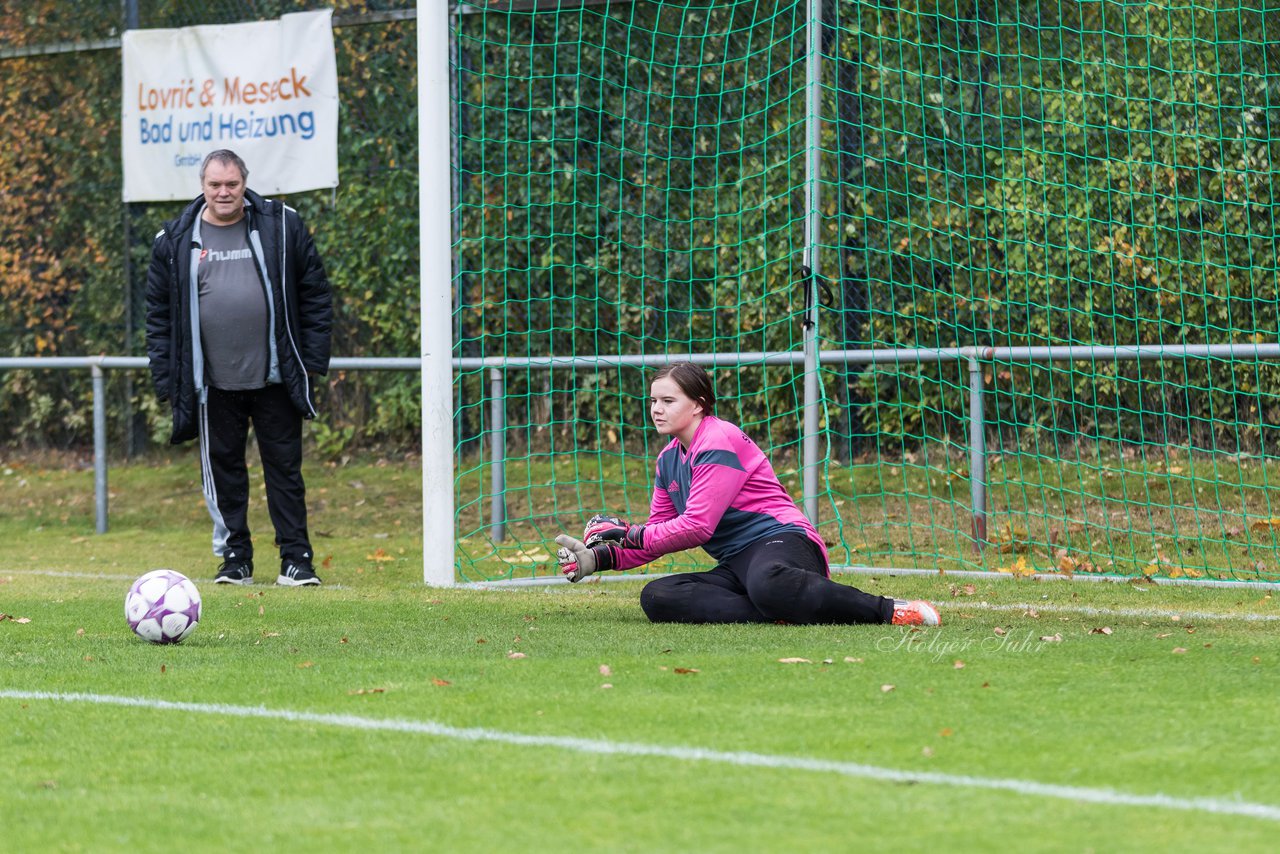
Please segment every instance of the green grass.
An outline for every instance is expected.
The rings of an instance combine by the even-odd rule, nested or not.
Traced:
[[[967,467],[953,447],[894,463],[831,464],[824,473],[819,525],[835,564],[870,567],[1053,573],[1062,571],[1122,577],[1208,578],[1280,582],[1280,506],[1273,506],[1271,485],[1280,483],[1280,461],[1230,456],[1205,457],[1169,447],[1152,460],[1095,447],[1057,458],[1027,454],[993,454],[988,474],[989,546],[978,552],[973,545]],[[210,560],[206,534],[209,524],[200,495],[197,460],[189,447],[150,464],[110,468],[110,535],[93,536],[93,473],[87,465],[53,467],[0,458],[0,532],[9,520],[15,542],[48,561],[110,561],[134,544],[118,533],[141,530],[170,537],[177,556],[190,565]],[[491,466],[471,459],[459,466],[455,496],[459,577],[468,582],[554,573],[551,540],[561,531],[577,529],[585,515],[603,510],[643,517],[650,499],[650,461],[603,453],[515,456],[506,463],[506,538],[492,539]],[[308,459],[306,469],[314,544],[321,559],[341,572],[356,567],[373,572],[401,556],[419,562],[421,490],[418,462],[376,460],[338,466]],[[686,552],[653,565],[658,572],[708,566],[707,560]],[[261,544],[270,531],[258,481],[251,521]],[[780,464],[778,474],[794,496],[801,495],[799,470]]]
[[[550,741],[527,744],[304,721],[42,699],[0,698],[0,822],[6,851],[245,850],[640,851],[995,850],[1271,850],[1278,822],[1245,816],[1076,800],[981,788],[980,781],[1002,779],[1183,799],[1239,800],[1280,808],[1273,730],[1280,650],[1274,620],[1280,610],[1266,591],[939,577],[844,577],[873,593],[929,597],[944,610],[943,628],[910,632],[893,627],[663,626],[646,623],[638,607],[638,581],[517,590],[431,589],[423,586],[415,469],[375,463],[307,470],[326,587],[307,590],[214,587],[204,513],[188,458],[174,464],[121,467],[112,471],[112,530],[92,535],[92,505],[79,496],[90,473],[14,466],[0,486],[0,650],[0,691],[79,693],[406,722],[525,735],[819,760],[973,779],[972,785],[888,781],[795,767],[754,767],[711,759],[575,751]],[[204,594],[203,623],[182,646],[155,647],[134,639],[123,622],[123,597],[131,577],[160,564],[188,572]]]

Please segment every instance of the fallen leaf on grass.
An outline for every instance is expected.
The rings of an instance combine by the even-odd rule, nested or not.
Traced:
[[[864,659],[859,657],[854,657],[847,656],[843,659],[847,663],[863,663]]]
[[[789,658],[782,658],[778,659],[779,663],[789,664],[802,663],[812,663],[809,659],[794,657]]]
[[[314,663],[311,661],[305,661],[297,664],[298,669],[303,669],[312,667]]]
[[[1182,647],[1175,647],[1172,651],[1173,654],[1182,654],[1187,652],[1187,649]]]
[[[1055,634],[1050,636],[1040,636],[1039,640],[1043,642],[1061,642],[1062,638],[1061,634]]]
[[[387,553],[382,547],[376,547],[372,554],[367,554],[365,559],[368,561],[379,562],[387,562],[395,560],[395,558]]]
[[[17,623],[22,624],[30,623],[31,622],[30,618],[22,617],[14,617],[8,614],[0,613],[0,622],[7,620]]]
[[[891,684],[884,684],[879,689],[884,693],[892,692],[895,688],[895,686]]]
[[[1091,630],[1089,634],[1094,634],[1111,635],[1113,632],[1111,628],[1106,626],[1102,627],[1097,627]]]
[[[507,655],[507,659],[522,659],[527,657],[527,655],[521,652],[509,651]]]
[[[363,688],[346,692],[353,696],[385,693],[386,689],[381,687],[367,689]]]
[[[993,629],[994,634],[1000,637],[1007,635],[1007,630],[999,626],[998,626]]]
[[[940,737],[949,737],[953,735],[953,730],[949,727],[944,727],[939,733]]]
[[[700,672],[700,670],[696,668],[692,668],[676,667],[673,671],[678,674],[695,674]]]
[[[437,686],[449,686],[452,684],[449,681],[437,678],[433,678],[431,683]]]
[[[1166,633],[1161,633],[1156,635],[1156,639],[1163,639],[1171,636],[1173,634],[1169,632],[1164,632]]]
[[[601,664],[599,667],[599,671],[600,675],[604,676],[608,676],[612,675],[612,672],[610,666],[606,664]]]
[[[1034,567],[1030,566],[1025,558],[1020,556],[1011,566],[999,566],[995,567],[998,572],[1011,574],[1014,578],[1024,578],[1033,576],[1036,571]],[[1006,551],[1003,547],[1000,551]]]
[[[961,660],[955,660],[953,664],[953,669],[962,669],[967,665]]]

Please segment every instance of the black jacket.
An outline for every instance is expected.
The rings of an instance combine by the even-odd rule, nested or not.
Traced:
[[[250,244],[257,258],[259,274],[265,269],[276,309],[274,333],[281,378],[296,409],[306,418],[314,417],[316,410],[308,375],[328,373],[333,300],[322,262],[311,237],[297,212],[280,202],[266,199],[248,189],[245,195]],[[177,219],[167,223],[155,238],[147,280],[146,344],[154,386],[159,399],[171,403],[173,417],[172,443],[180,443],[198,437],[197,413],[202,394],[204,366],[193,366],[193,339],[200,335],[192,316],[191,249],[194,245],[192,228],[205,205],[203,195],[192,202]]]

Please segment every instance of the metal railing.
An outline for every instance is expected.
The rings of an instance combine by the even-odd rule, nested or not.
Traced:
[[[958,362],[967,363],[971,517],[973,548],[979,552],[987,539],[987,468],[983,365],[991,363],[1077,361],[1156,361],[1215,358],[1280,360],[1280,344],[1220,344],[1212,345],[1149,345],[1105,346],[1087,345],[833,350],[819,351],[819,363],[851,365]],[[454,359],[454,369],[475,370],[488,368],[492,423],[491,507],[490,536],[496,543],[505,539],[505,447],[504,374],[507,369],[547,369],[573,367],[656,367],[678,360],[688,360],[707,367],[730,367],[738,365],[804,365],[805,354],[801,352],[736,353],[639,356],[539,357],[518,358],[500,357]],[[805,507],[817,496],[805,495]]]
[[[143,357],[89,356],[82,357],[0,357],[0,369],[34,369],[89,370],[92,377],[94,457],[95,526],[96,533],[103,534],[108,530],[108,480],[106,418],[105,372],[109,370],[133,370],[148,369],[148,359]],[[387,358],[335,358],[330,361],[330,369],[420,370],[421,359],[391,357]]]
[[[1250,344],[1097,346],[1089,345],[832,350],[819,351],[819,363],[853,365],[958,362],[967,364],[971,516],[974,548],[980,551],[987,537],[987,466],[983,366],[991,363],[1077,361],[1161,361],[1195,359],[1280,360],[1280,344]],[[566,368],[657,367],[682,359],[708,367],[731,367],[741,365],[804,366],[804,352],[739,352],[735,353],[629,356],[464,357],[451,360],[455,371],[487,370],[490,401],[491,484],[490,535],[496,543],[506,538],[505,472],[506,450],[505,375],[508,370],[549,370]],[[0,357],[0,369],[88,369],[93,379],[94,469],[96,532],[106,533],[108,522],[105,371],[146,369],[148,362],[145,357]],[[409,357],[357,358],[332,358],[331,370],[421,370],[422,359]]]

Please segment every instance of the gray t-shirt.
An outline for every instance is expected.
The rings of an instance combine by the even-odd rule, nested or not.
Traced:
[[[198,290],[201,337],[206,366],[206,381],[210,386],[225,390],[242,390],[262,388],[267,382],[269,355],[268,327],[269,314],[266,296],[248,240],[246,220],[227,226],[201,222],[202,253],[198,266]]]

